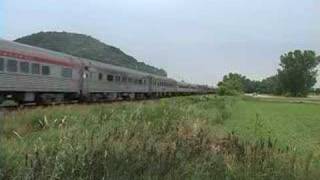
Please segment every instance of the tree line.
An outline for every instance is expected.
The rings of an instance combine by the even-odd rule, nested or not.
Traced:
[[[294,50],[296,51],[286,53],[280,57],[280,62],[279,67],[276,74],[259,81],[257,80],[252,80],[243,75],[236,73],[230,73],[224,76],[222,81],[218,82],[218,94],[223,95],[235,95],[243,93],[256,93],[269,94],[290,96],[299,97],[303,97],[308,95],[308,93],[314,90],[315,92],[320,93],[320,89],[313,89],[313,87],[316,83],[317,73],[317,67],[320,61],[320,57],[317,57],[314,51],[307,50],[303,51],[299,50]]]

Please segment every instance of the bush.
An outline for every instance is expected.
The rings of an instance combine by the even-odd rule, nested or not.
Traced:
[[[218,89],[217,93],[219,94],[217,95],[224,96],[234,96],[242,94],[236,90],[235,89],[224,86],[219,86]]]

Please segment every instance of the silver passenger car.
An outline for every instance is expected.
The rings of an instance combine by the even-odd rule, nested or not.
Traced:
[[[173,79],[159,76],[109,64],[73,56],[40,48],[0,39],[0,102],[7,98],[11,98],[18,102],[35,102],[42,101],[47,102],[69,100],[83,98],[91,100],[122,98],[129,98],[159,96],[168,96],[178,92],[177,82]]]
[[[21,44],[3,40],[0,40],[0,100],[5,98],[7,96],[15,96],[16,99],[20,101],[34,101],[38,98],[54,98],[53,93],[59,99],[63,99],[65,94],[75,94],[79,93],[79,86],[81,63],[71,56],[66,55],[43,49]]]

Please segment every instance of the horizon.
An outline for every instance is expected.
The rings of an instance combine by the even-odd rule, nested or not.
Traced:
[[[113,3],[107,1],[77,2],[78,7],[63,18],[60,14],[69,10],[76,1],[63,2],[56,8],[54,0],[43,2],[32,0],[25,4],[15,0],[4,0],[0,6],[0,21],[0,36],[8,40],[14,40],[21,37],[42,31],[72,32],[91,36],[109,45],[117,47],[127,54],[147,64],[166,70],[169,77],[192,83],[214,85],[226,74],[230,72],[240,73],[251,79],[260,80],[276,73],[281,55],[296,49],[315,51],[319,56],[320,34],[320,27],[316,22],[320,15],[320,2],[309,0],[303,2],[286,0],[281,2],[273,0],[267,3],[261,1],[253,2],[246,0],[239,1],[231,0],[221,2],[217,1],[205,2],[192,1],[184,3],[180,0],[172,1],[159,1],[149,2],[142,0],[132,3],[124,0]],[[89,9],[95,9],[95,13],[89,14]],[[308,13],[300,10],[307,9]],[[113,5],[111,9],[108,5]]]

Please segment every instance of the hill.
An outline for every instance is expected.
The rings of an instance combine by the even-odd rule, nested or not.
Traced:
[[[75,33],[63,32],[40,32],[34,34],[22,37],[15,40],[17,42],[30,45],[52,50],[80,57],[86,58],[111,64],[129,68],[138,70],[162,76],[168,76],[165,70],[157,68],[136,60],[135,58],[126,54],[118,48],[108,45],[90,36]]]

